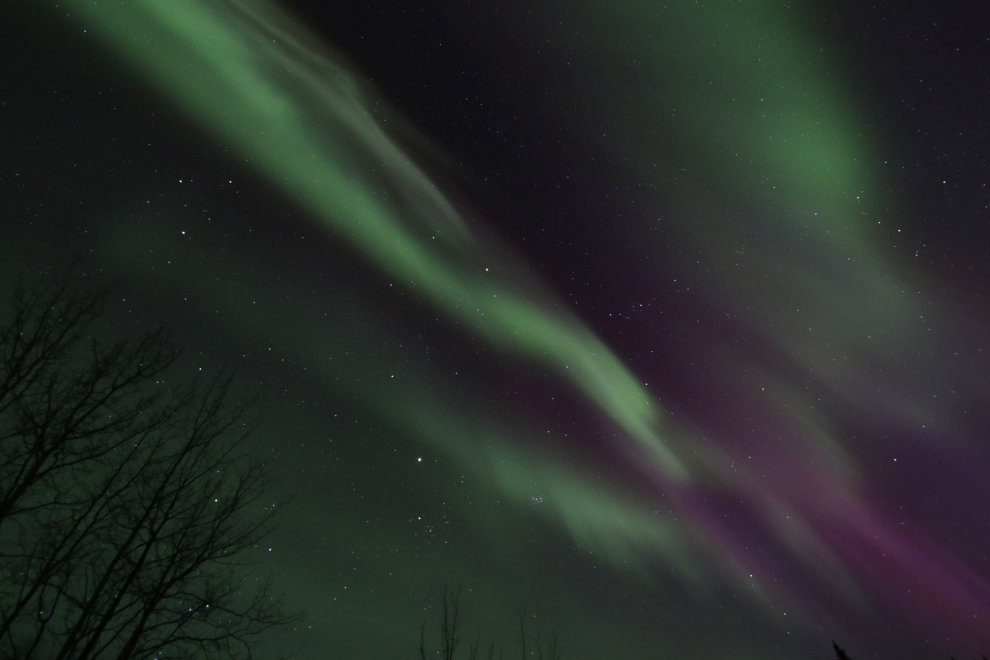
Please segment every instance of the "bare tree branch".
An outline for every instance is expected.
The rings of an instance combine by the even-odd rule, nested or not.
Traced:
[[[443,617],[441,625],[441,655],[444,660],[452,660],[461,640],[459,631],[460,623],[460,612],[459,605],[461,589],[459,585],[456,591],[449,587],[445,579],[443,589]]]
[[[77,281],[50,279],[32,287],[20,286],[11,300],[9,317],[0,325],[0,657],[63,660],[253,657],[260,634],[299,619],[283,613],[269,581],[256,582],[242,558],[276,525],[276,509],[263,499],[272,479],[262,460],[248,452],[246,441],[254,425],[247,416],[252,397],[233,403],[233,377],[221,373],[206,381],[172,382],[172,371],[180,355],[163,329],[130,341],[103,343],[93,335],[111,289],[82,287]]]
[[[526,644],[525,621],[527,612],[526,608],[521,606],[517,611],[520,634],[521,656],[522,660],[526,660]]]

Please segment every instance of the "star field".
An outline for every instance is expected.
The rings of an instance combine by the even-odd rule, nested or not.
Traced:
[[[260,387],[258,447],[270,451],[285,522],[261,549],[263,564],[307,621],[269,640],[270,651],[299,649],[299,658],[414,656],[422,620],[434,636],[444,581],[461,585],[467,635],[494,636],[509,657],[518,652],[517,607],[525,606],[533,631],[556,629],[565,658],[832,657],[832,639],[856,658],[969,657],[990,651],[988,375],[988,137],[990,40],[980,32],[987,9],[771,2],[404,4],[178,0],[64,0],[1,9],[0,280],[57,271],[77,257],[85,270],[122,283],[106,331],[133,334],[165,321],[186,347],[183,370],[235,367],[246,386]]]

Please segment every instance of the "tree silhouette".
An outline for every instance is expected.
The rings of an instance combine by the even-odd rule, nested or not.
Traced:
[[[268,582],[250,576],[245,556],[274,525],[274,505],[264,497],[271,480],[263,462],[246,453],[248,399],[233,403],[231,377],[182,381],[172,374],[180,354],[162,329],[135,339],[105,343],[94,337],[111,288],[88,288],[70,278],[50,278],[33,286],[20,286],[10,300],[7,317],[0,325],[0,657],[12,659],[89,660],[147,658],[252,658],[260,633],[299,618],[283,614]]]
[[[840,647],[833,641],[833,646],[837,656],[837,660],[851,660],[844,650]]]
[[[460,603],[461,589],[460,585],[455,589],[449,586],[445,579],[443,584],[442,607],[442,618],[440,624],[440,649],[438,654],[441,660],[453,660],[454,656],[462,641],[462,624]],[[421,623],[421,630],[419,648],[419,653],[421,660],[426,660],[427,654],[425,640],[426,623],[424,619]],[[480,629],[474,642],[469,643],[468,660],[476,660],[480,647]],[[494,649],[493,639],[489,654],[489,660],[493,657]]]
[[[439,626],[440,640],[440,650],[435,652],[428,652],[426,645],[426,620],[421,621],[419,648],[419,656],[421,660],[427,660],[427,657],[439,656],[443,660],[453,660],[462,640],[462,619],[460,605],[461,586],[450,588],[445,579],[443,586],[442,608],[442,618]],[[536,640],[535,651],[529,654],[535,654],[537,660],[561,660],[558,632],[553,628],[544,646],[542,629],[538,625],[535,632]],[[519,627],[519,644],[521,657],[527,660],[527,611],[525,607],[521,607],[516,610]],[[482,650],[481,633],[480,627],[476,630],[475,639],[468,644],[467,660],[477,660]],[[496,643],[494,635],[490,636],[487,651],[487,660],[494,660]],[[503,645],[499,644],[499,659],[503,657]]]

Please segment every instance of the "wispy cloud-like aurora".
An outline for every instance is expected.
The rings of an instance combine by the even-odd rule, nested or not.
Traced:
[[[334,233],[346,240],[380,271],[475,336],[516,359],[548,367],[579,396],[591,401],[621,432],[615,441],[642,485],[625,493],[561,459],[548,464],[537,451],[510,459],[507,447],[521,439],[440,420],[441,399],[424,404],[410,389],[382,413],[403,418],[429,442],[488,477],[509,497],[525,501],[534,482],[547,494],[545,510],[582,545],[605,552],[618,568],[631,558],[662,556],[691,586],[724,579],[775,609],[782,598],[814,622],[830,621],[828,602],[811,595],[811,585],[862,611],[877,612],[872,593],[882,593],[881,603],[898,602],[902,615],[935,630],[950,629],[969,639],[980,639],[990,615],[990,589],[970,568],[916,530],[898,529],[862,496],[852,460],[816,413],[788,413],[766,422],[783,437],[770,470],[782,478],[770,483],[725,448],[716,437],[663,423],[660,403],[603,342],[510,258],[487,243],[381,125],[367,102],[375,94],[321,44],[266,1],[150,0],[60,0],[114,51],[201,127]],[[713,171],[726,172],[726,188],[750,203],[791,205],[798,222],[780,231],[802,233],[808,247],[787,258],[792,269],[771,285],[792,293],[798,280],[820,288],[815,326],[827,333],[829,315],[848,316],[850,295],[857,309],[880,304],[889,318],[906,324],[914,307],[887,294],[901,284],[891,269],[872,254],[864,231],[849,218],[864,213],[852,190],[867,178],[855,162],[856,143],[816,72],[799,71],[787,58],[791,44],[784,38],[732,30],[752,16],[735,7],[709,22],[684,18],[675,31],[690,37],[668,43],[666,57],[690,57],[716,74],[736,106],[728,120],[712,101],[686,87],[672,90],[713,132],[682,144],[704,153]],[[864,387],[849,364],[833,365],[836,349],[881,362],[884,356],[843,330],[826,339],[802,340],[807,318],[780,317],[767,339],[834,389]],[[642,160],[650,145],[635,136],[636,122],[620,116],[616,123],[630,128],[604,147]],[[802,93],[756,97],[736,81],[773,74]],[[849,269],[832,281],[821,281],[800,255],[826,259],[848,253]],[[741,552],[744,540],[755,533],[774,539],[774,550],[761,557]],[[812,580],[778,579],[777,560],[782,557],[816,577]],[[746,50],[762,38],[768,62],[748,71]],[[739,501],[748,522],[742,529],[725,522],[727,505]],[[642,3],[622,3],[630,24],[648,25]],[[906,574],[927,603],[898,596]],[[725,54],[701,49],[698,37],[723,39]],[[762,381],[787,399],[788,384],[765,372]],[[729,364],[724,379],[740,378],[752,365]],[[848,280],[870,282],[864,289],[836,291],[835,284]],[[668,511],[657,511],[650,498],[664,492]],[[703,244],[717,240],[704,228],[691,239]],[[489,447],[486,464],[478,466],[475,447]],[[702,135],[698,124],[687,123],[685,136]],[[731,300],[734,292],[726,276],[720,289]],[[736,159],[738,151],[757,155],[748,164]],[[774,139],[761,141],[770,123]],[[820,212],[821,225],[805,227]],[[699,545],[709,556],[699,564]],[[924,611],[939,602],[939,613]]]
[[[100,28],[111,46],[131,61],[197,122],[247,159],[260,173],[406,287],[499,348],[549,366],[591,398],[634,441],[633,456],[654,466],[663,483],[683,484],[690,474],[662,433],[655,401],[613,353],[575,317],[558,309],[537,281],[528,278],[475,237],[451,204],[381,128],[361,99],[368,90],[329,56],[323,48],[268,2],[147,1],[121,6],[110,3],[79,2],[77,9],[91,25]]]

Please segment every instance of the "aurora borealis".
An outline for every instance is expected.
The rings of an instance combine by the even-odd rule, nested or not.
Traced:
[[[298,658],[414,657],[421,619],[434,626],[442,580],[463,584],[467,630],[493,634],[515,658],[514,609],[523,604],[538,625],[558,630],[566,658],[830,658],[833,638],[857,659],[967,657],[990,652],[990,442],[986,223],[990,209],[985,111],[990,110],[990,41],[977,30],[988,11],[756,1],[494,3],[488,6],[243,0],[56,0],[4,9],[0,225],[4,283],[22,272],[54,271],[80,255],[86,268],[124,282],[114,332],[167,322],[186,345],[189,370],[233,365],[247,383],[262,383],[260,448],[274,453],[279,496],[292,498],[263,562],[307,621],[271,643],[272,651],[300,649]]]

